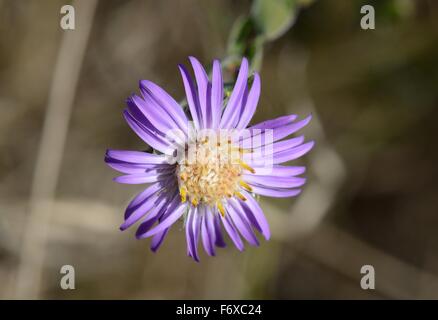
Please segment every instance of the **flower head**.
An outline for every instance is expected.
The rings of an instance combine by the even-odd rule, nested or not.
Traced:
[[[114,178],[119,183],[150,184],[132,200],[126,209],[124,222],[121,226],[122,231],[141,220],[136,234],[137,238],[152,237],[151,249],[155,251],[159,248],[171,226],[183,216],[187,243],[187,254],[199,262],[198,245],[200,238],[207,254],[215,256],[215,247],[224,247],[223,228],[240,251],[244,249],[243,238],[251,245],[259,245],[255,230],[261,233],[266,239],[270,239],[270,230],[266,217],[254,196],[259,195],[273,197],[290,197],[298,195],[306,180],[298,176],[306,172],[303,166],[287,166],[281,164],[301,157],[313,147],[313,141],[305,143],[303,136],[285,139],[307,125],[311,117],[296,121],[297,115],[289,115],[266,121],[247,127],[256,110],[260,94],[260,77],[256,72],[252,78],[252,86],[248,82],[248,61],[243,58],[235,85],[230,95],[225,93],[220,62],[213,61],[211,80],[197,59],[189,57],[194,71],[196,86],[184,65],[179,66],[185,90],[188,107],[187,112],[168,94],[156,84],[146,80],[140,81],[141,96],[133,95],[127,100],[127,107],[124,111],[124,117],[131,128],[140,138],[154,149],[154,153],[136,151],[108,150],[105,159],[108,165],[125,175]]]

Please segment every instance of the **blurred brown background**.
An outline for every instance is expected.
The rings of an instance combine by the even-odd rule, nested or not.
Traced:
[[[251,1],[144,0],[120,0],[98,1],[97,6],[76,2],[76,31],[64,31],[59,26],[61,6],[71,2],[60,0],[2,0],[0,4],[0,287],[0,298],[125,299],[189,299],[404,298],[438,298],[438,166],[437,138],[438,98],[438,1],[391,0],[371,1],[319,0],[302,9],[291,29],[280,38],[266,45],[261,69],[262,96],[254,122],[288,113],[315,114],[311,125],[303,131],[308,139],[316,139],[316,148],[304,159],[309,179],[302,196],[291,199],[263,199],[262,204],[272,228],[273,239],[240,253],[230,244],[213,259],[202,254],[199,265],[187,257],[181,224],[176,224],[157,254],[150,253],[148,240],[135,241],[134,229],[121,233],[118,228],[123,218],[124,207],[141,186],[118,185],[111,180],[116,174],[103,163],[106,148],[144,149],[144,145],[126,125],[121,115],[125,98],[137,90],[138,79],[149,79],[162,86],[178,100],[184,96],[176,63],[187,63],[187,55],[195,55],[207,66],[215,58],[224,58],[229,33],[235,20],[250,11]],[[367,264],[374,265],[376,273],[376,289],[364,291],[360,286],[360,267]],[[362,4],[374,4],[376,11],[376,30],[362,30],[360,8]],[[75,266],[76,289],[64,291],[59,286],[61,265]]]

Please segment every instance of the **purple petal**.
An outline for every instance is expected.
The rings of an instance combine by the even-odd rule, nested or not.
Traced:
[[[205,208],[206,212],[207,219],[206,220],[206,224],[207,230],[210,236],[212,243],[213,249],[217,241],[217,236],[215,226],[215,216],[211,209],[211,208],[206,206]]]
[[[230,123],[230,128],[236,128],[240,120],[240,118],[244,110],[247,103],[248,97],[248,87],[247,85],[244,89],[242,96],[238,101],[235,109],[237,110],[236,113],[233,114],[233,117]],[[236,132],[238,132],[238,129],[236,129]]]
[[[199,262],[198,249],[198,244],[200,232],[200,225],[201,219],[197,208],[192,207],[189,212],[189,218],[187,221],[186,227],[188,230],[188,239],[187,237],[188,245],[188,252],[191,257],[196,261]]]
[[[253,148],[257,148],[264,144],[267,139],[267,135],[273,135],[272,139],[270,143],[280,140],[294,133],[299,130],[305,126],[309,123],[311,119],[311,115],[306,118],[300,121],[290,124],[284,125],[273,129],[272,128],[273,132],[269,131],[261,130],[263,131],[256,130],[250,137],[246,137],[240,142],[247,145],[251,143]]]
[[[214,233],[211,233],[210,220],[210,216],[211,215],[207,214],[207,211],[204,205],[200,207],[201,215],[201,231],[202,241],[204,248],[208,255],[213,256],[215,255],[214,242]]]
[[[297,159],[298,158],[302,156],[308,152],[312,149],[314,145],[314,141],[309,142],[293,148],[276,153],[273,156],[273,164],[278,164]]]
[[[129,174],[133,174],[149,172],[154,171],[158,173],[164,173],[174,171],[175,167],[173,165],[163,164],[155,165],[157,164],[148,164],[150,165],[138,164],[126,163],[122,162],[106,157],[105,161],[109,167],[122,173]]]
[[[242,208],[236,200],[232,199],[227,202],[231,205],[228,206],[228,212],[230,216],[233,221],[236,228],[242,235],[251,245],[258,246],[259,243],[246,217],[243,212]]]
[[[192,228],[191,228],[193,217],[193,211],[194,209],[189,208],[188,212],[187,213],[185,224],[185,230],[187,249],[187,255],[192,257],[191,250],[191,240],[192,242],[191,236]]]
[[[211,110],[208,102],[210,98],[210,95],[207,95],[209,83],[207,74],[199,61],[194,57],[190,56],[189,59],[191,63],[193,68],[198,90],[198,95],[199,103],[201,114],[201,128],[209,128],[210,122],[210,116]]]
[[[140,225],[136,232],[137,239],[143,239],[145,233],[150,230],[157,220],[162,217],[174,200],[176,196],[167,196],[163,194],[157,200],[154,205],[154,206],[147,216],[145,217],[143,221]]]
[[[197,261],[199,262],[198,249],[198,245],[200,234],[200,226],[201,218],[198,214],[194,216],[194,217],[192,225],[193,231],[193,239],[194,237],[192,252],[194,254],[193,258]]]
[[[271,167],[264,167],[266,166],[260,167],[254,166],[255,173],[253,174],[257,175],[261,175],[282,176],[296,176],[302,174],[307,170],[304,166],[289,166],[275,165]]]
[[[236,247],[239,251],[243,251],[244,250],[244,246],[242,241],[236,229],[235,228],[233,223],[227,212],[225,215],[225,217],[221,215],[220,216],[220,217],[224,226],[224,227],[230,238]]]
[[[179,203],[176,207],[175,209],[171,208],[167,209],[169,210],[167,211],[171,213],[165,217],[157,226],[142,235],[143,238],[151,236],[156,234],[164,230],[169,227],[180,218],[183,214],[185,209],[186,209],[187,205],[186,203]]]
[[[189,108],[194,124],[196,130],[199,130],[201,127],[202,116],[200,108],[196,91],[191,77],[186,69],[183,65],[178,65],[182,77],[185,90],[186,94],[186,97]]]
[[[112,159],[130,163],[139,164],[166,164],[167,161],[165,156],[144,152],[135,151],[121,150],[107,150],[106,156]]]
[[[128,228],[138,221],[144,216],[155,206],[159,203],[158,195],[157,194],[159,193],[154,193],[141,202],[142,203],[134,207],[128,207],[125,212],[125,220],[124,222],[120,227],[121,230],[124,230]]]
[[[220,120],[223,100],[223,82],[220,62],[216,59],[213,63],[212,80],[211,101],[212,129],[218,129]]]
[[[240,202],[248,218],[251,222],[256,228],[264,236],[266,240],[270,240],[270,231],[269,224],[261,208],[257,202],[252,195],[245,191],[241,191],[247,200]]]
[[[142,184],[151,183],[167,179],[168,178],[172,175],[173,175],[173,170],[168,171],[163,173],[159,172],[156,171],[158,170],[151,170],[153,171],[142,173],[138,173],[125,175],[116,177],[113,179],[115,182],[127,184]]]
[[[165,154],[172,155],[174,150],[169,142],[162,139],[157,132],[152,132],[133,117],[130,113],[125,110],[124,112],[124,116],[128,124],[131,128],[139,137],[153,148]]]
[[[141,239],[149,236],[145,234],[152,228],[152,226],[157,220],[161,221],[165,215],[173,211],[179,202],[179,198],[178,193],[174,192],[170,192],[170,194],[161,193],[151,206],[148,205],[148,208],[138,208],[133,214],[137,215],[134,220],[130,215],[129,220],[125,221],[126,227],[128,227],[139,220],[145,216],[145,214],[140,212],[149,211],[149,212],[146,216],[136,232],[136,238]]]
[[[145,131],[150,134],[153,134],[157,140],[161,141],[166,144],[171,144],[172,140],[165,136],[169,129],[168,125],[160,118],[154,117],[150,117],[142,110],[143,108],[138,106],[139,102],[135,102],[133,97],[131,97],[126,101],[128,106],[124,111],[128,112],[132,119],[134,119],[141,129]],[[137,99],[143,101],[140,97]]]
[[[297,137],[277,142],[265,145],[252,150],[252,152],[248,154],[244,154],[245,158],[252,157],[263,157],[267,156],[292,148],[301,144],[304,142],[304,136],[302,135]]]
[[[164,134],[170,130],[174,129],[177,125],[173,119],[162,109],[150,95],[146,94],[143,99],[136,95],[131,96],[131,101],[134,103],[128,103],[128,107],[130,111],[133,115],[139,115],[136,119],[141,120],[142,123],[149,122],[159,131]]]
[[[156,252],[161,245],[170,228],[170,226],[162,231],[154,235],[151,242],[150,247],[153,252]],[[180,196],[176,193],[172,201],[167,203],[164,207],[164,211],[162,208],[160,211],[161,212],[156,215],[159,216],[159,223],[170,215],[174,208],[175,208],[174,203],[177,203],[175,198],[179,197]],[[147,231],[145,228],[145,232]]]
[[[270,176],[261,176],[249,174],[243,174],[243,180],[252,186],[268,187],[268,188],[272,187],[277,188],[294,188],[299,187],[305,184],[306,180],[305,178],[297,177],[292,177]]]
[[[251,185],[252,189],[253,193],[254,193],[265,196],[281,198],[284,197],[292,197],[298,195],[301,191],[301,189],[288,189],[272,188],[268,188],[257,186]]]
[[[212,214],[214,222],[215,242],[215,245],[219,247],[225,247],[226,245],[226,244],[223,237],[220,224],[220,220],[219,213],[217,212],[212,212]]]
[[[230,129],[235,121],[241,110],[241,101],[245,92],[247,86],[248,72],[248,62],[246,58],[243,58],[242,61],[237,79],[231,95],[223,114],[221,119],[220,126],[223,129]]]
[[[178,127],[176,123],[155,101],[150,95],[145,95],[145,100],[135,95],[133,95],[127,102],[128,107],[127,109],[134,119],[150,132],[157,136],[156,138],[161,140],[165,143],[172,143],[175,149],[178,145],[183,146],[187,138],[187,130],[184,131]]]
[[[256,110],[260,95],[261,90],[260,77],[258,73],[255,73],[253,83],[247,99],[246,104],[243,109],[238,123],[236,127],[238,129],[245,129],[252,118]]]
[[[152,184],[137,195],[134,198],[129,204],[127,208],[126,213],[129,213],[132,209],[136,207],[142,203],[148,198],[152,195],[159,191],[161,191],[164,187],[163,183],[157,182],[159,183]],[[124,218],[127,218],[126,214]]]
[[[251,166],[266,166],[267,164],[272,165],[274,161],[270,162],[268,160],[273,160],[277,153],[278,155],[281,151],[292,150],[292,148],[302,144],[304,140],[304,136],[300,136],[298,137],[289,139],[278,142],[266,144],[260,147],[251,150],[251,152],[247,152],[243,154],[243,158],[246,163],[251,163]]]
[[[164,90],[159,86],[152,82],[147,80],[141,80],[140,83],[140,87],[143,95],[149,94],[163,109],[168,115],[168,116],[172,117],[175,122],[181,130],[185,133],[187,132],[187,124],[188,120],[181,106]]]
[[[153,237],[150,245],[150,249],[154,252],[156,252],[159,248],[163,242],[170,228],[168,228],[163,231],[159,233],[154,236]]]
[[[254,125],[249,128],[252,129],[273,129],[293,122],[297,117],[297,115],[291,114],[293,115],[288,115],[279,117],[274,119],[264,121]]]

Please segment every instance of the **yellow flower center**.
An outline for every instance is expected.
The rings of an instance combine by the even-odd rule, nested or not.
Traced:
[[[203,203],[212,207],[216,206],[221,213],[224,214],[222,202],[227,197],[237,196],[243,200],[246,200],[240,192],[242,187],[248,190],[252,189],[241,178],[243,170],[248,170],[253,172],[254,170],[241,160],[242,150],[232,144],[230,140],[223,142],[210,141],[207,137],[201,140],[186,146],[186,153],[184,159],[178,163],[176,171],[178,179],[180,194],[182,202],[189,200],[194,206]]]

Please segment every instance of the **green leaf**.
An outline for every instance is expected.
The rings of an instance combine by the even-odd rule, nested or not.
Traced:
[[[224,62],[226,66],[231,66],[240,64],[240,59],[245,56],[249,61],[252,70],[258,70],[260,67],[263,54],[263,39],[258,31],[253,19],[250,15],[249,17],[240,17],[234,24],[228,41],[227,58]]]
[[[266,39],[270,41],[277,39],[287,31],[295,21],[298,9],[298,5],[303,1],[293,0],[255,0],[253,4],[252,11],[251,13],[257,27]]]
[[[263,56],[263,47],[265,42],[274,40],[281,36],[291,27],[295,20],[299,8],[313,2],[315,0],[254,0],[251,10],[251,15],[240,17],[234,24],[228,40],[227,57],[224,62],[225,67],[231,69],[240,63],[240,59],[244,56],[248,58],[252,71],[260,70]]]

